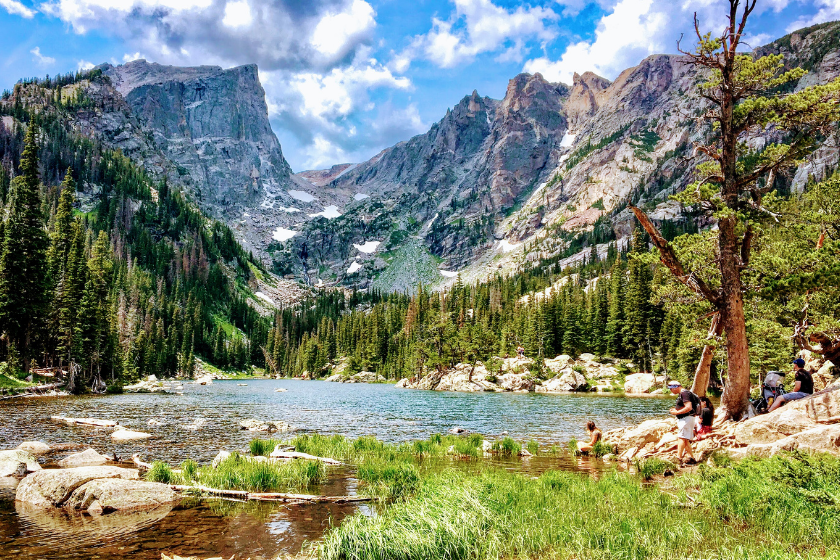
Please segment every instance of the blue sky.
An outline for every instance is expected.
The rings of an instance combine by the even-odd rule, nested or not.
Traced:
[[[368,159],[384,148],[422,132],[471,91],[502,99],[509,79],[521,72],[541,72],[549,80],[570,83],[574,72],[594,71],[610,80],[649,54],[676,52],[676,42],[682,32],[690,39],[692,13],[697,12],[703,29],[720,30],[725,12],[721,0],[676,1],[652,0],[536,0],[527,3],[508,0],[45,0],[0,0],[0,88],[9,89],[21,77],[63,73],[105,62],[120,63],[137,58],[173,65],[217,64],[224,67],[258,63],[273,126],[294,171]],[[748,29],[747,43],[757,46],[805,25],[840,19],[840,0],[760,0]]]

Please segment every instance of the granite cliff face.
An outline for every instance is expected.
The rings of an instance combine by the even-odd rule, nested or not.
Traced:
[[[474,93],[463,99],[426,133],[388,148],[367,162],[299,175],[316,183],[320,192],[363,193],[339,202],[343,216],[330,221],[310,222],[274,256],[312,279],[388,289],[407,289],[406,277],[429,284],[451,281],[457,270],[466,279],[481,279],[500,271],[509,273],[535,262],[555,262],[562,267],[585,257],[595,243],[600,254],[607,252],[608,242],[625,244],[634,221],[625,207],[628,201],[644,207],[655,221],[680,225],[694,219],[668,198],[691,182],[695,164],[690,147],[709,133],[691,119],[704,111],[704,102],[695,95],[697,83],[705,78],[681,56],[653,55],[609,81],[590,72],[574,76],[573,85],[548,83],[541,75],[520,75],[511,80],[501,102]],[[830,23],[798,31],[757,50],[757,54],[780,53],[789,66],[804,66],[809,72],[796,87],[826,82],[840,75],[840,23]],[[830,138],[815,155],[783,179],[791,189],[801,189],[810,177],[821,178],[838,164],[838,149]]]
[[[694,92],[702,76],[680,56],[655,55],[624,71],[612,82],[589,72],[574,76],[573,84],[550,83],[540,75],[521,74],[510,80],[504,99],[496,100],[472,92],[449,110],[429,131],[380,152],[368,161],[293,174],[270,127],[265,97],[256,66],[178,68],[138,61],[119,66],[101,65],[107,79],[76,84],[94,102],[92,108],[78,111],[72,124],[81,132],[123,152],[157,176],[183,186],[208,212],[230,224],[244,245],[274,265],[276,271],[311,284],[338,284],[411,291],[420,282],[431,285],[449,282],[459,273],[468,281],[541,263],[562,267],[588,256],[594,244],[602,255],[610,242],[625,243],[634,222],[625,208],[628,201],[643,206],[658,223],[684,224],[690,218],[668,197],[690,183],[696,161],[690,158],[692,141],[702,140],[709,130],[697,128],[692,118],[705,108]],[[801,30],[757,50],[757,54],[781,53],[789,66],[804,66],[809,72],[796,87],[826,82],[840,75],[840,24],[832,23]],[[792,189],[800,189],[810,177],[821,178],[838,164],[838,149],[831,138],[807,161],[783,180]]]

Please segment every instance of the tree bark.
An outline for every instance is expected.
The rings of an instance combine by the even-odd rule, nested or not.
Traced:
[[[691,390],[695,394],[699,396],[705,396],[709,385],[711,367],[716,347],[714,340],[721,335],[723,328],[719,313],[714,313],[707,337],[708,342],[704,347],[699,361],[696,368],[695,375]]]

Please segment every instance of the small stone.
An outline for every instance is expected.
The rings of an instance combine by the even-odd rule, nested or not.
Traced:
[[[469,430],[459,426],[455,426],[449,430],[449,433],[454,435],[458,435],[465,434],[469,433]]]

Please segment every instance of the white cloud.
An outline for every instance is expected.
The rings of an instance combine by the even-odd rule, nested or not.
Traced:
[[[92,69],[96,66],[92,63],[88,61],[82,59],[82,60],[77,61],[77,67],[79,71],[84,71]]]
[[[524,71],[531,73],[539,72],[550,81],[571,83],[574,72],[592,71],[612,79],[622,70],[634,64],[646,56],[666,50],[673,51],[676,37],[669,27],[671,17],[667,10],[673,9],[670,5],[650,0],[620,0],[609,14],[598,22],[594,42],[581,41],[569,45],[559,60],[553,61],[546,57],[542,57],[528,61],[524,66]],[[674,46],[667,48],[668,43]]]
[[[246,0],[228,2],[225,6],[224,16],[222,23],[227,26],[234,28],[243,27],[249,25],[253,20],[250,6]]]
[[[810,17],[802,17],[790,24],[787,28],[788,33],[801,28],[821,23],[840,19],[840,0],[814,0],[814,6],[818,8],[817,13]]]
[[[37,12],[25,6],[20,2],[16,0],[0,0],[0,7],[4,8],[9,14],[21,16],[25,18],[33,18],[36,13]]]
[[[40,47],[37,46],[30,51],[34,56],[34,60],[41,66],[49,66],[55,63],[56,59],[52,57],[44,55],[40,51]]]
[[[559,18],[555,12],[547,8],[520,6],[512,11],[494,4],[489,0],[454,0],[456,11],[448,20],[433,18],[432,29],[426,34],[415,38],[409,50],[401,56],[422,56],[441,67],[450,68],[470,61],[480,53],[503,52],[501,60],[520,58],[524,41],[535,39],[544,42],[553,40],[558,33],[546,24]]]
[[[353,42],[354,36],[368,34],[375,26],[375,12],[371,5],[361,0],[353,0],[347,10],[335,13],[329,13],[320,20],[313,31],[311,44],[321,53],[332,56],[339,55]]]
[[[145,59],[146,57],[139,52],[135,52],[134,54],[125,53],[122,58],[123,63],[134,61],[134,60]]]

